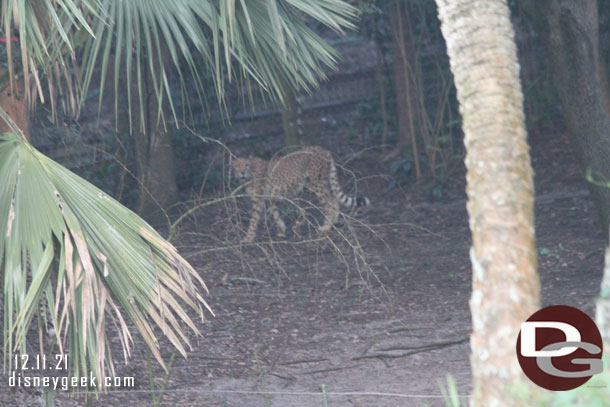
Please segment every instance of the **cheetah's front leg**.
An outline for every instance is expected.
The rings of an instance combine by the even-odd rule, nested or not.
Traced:
[[[279,211],[276,206],[272,204],[272,205],[269,209],[278,228],[279,229],[278,236],[282,238],[286,237],[286,226],[280,215]]]
[[[321,201],[324,202],[325,208],[325,221],[323,225],[319,227],[319,232],[325,232],[330,231],[333,226],[338,222],[339,214],[339,201],[327,195],[325,197],[324,194],[321,198]]]
[[[265,205],[263,200],[258,199],[253,202],[252,212],[250,220],[248,229],[246,235],[244,239],[244,243],[252,243],[254,240],[256,234],[256,230],[258,226],[262,212],[264,211],[264,207]]]

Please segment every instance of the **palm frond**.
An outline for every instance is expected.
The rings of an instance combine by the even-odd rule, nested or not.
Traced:
[[[210,309],[200,293],[208,291],[200,276],[178,253],[174,247],[163,239],[139,217],[103,192],[42,154],[13,132],[0,135],[0,248],[4,293],[4,350],[5,358],[17,349],[25,353],[26,336],[41,299],[45,296],[51,307],[51,319],[55,324],[58,344],[68,344],[74,374],[85,374],[91,370],[100,378],[113,371],[113,361],[106,333],[106,318],[110,318],[118,330],[125,357],[130,353],[132,338],[126,320],[131,320],[159,362],[163,364],[154,330],[155,325],[185,357],[189,342],[182,323],[198,334],[197,327],[187,312],[190,308],[203,318],[203,308]]]
[[[173,95],[178,90],[195,88],[199,99],[209,96],[210,88],[205,86],[206,81],[212,79],[214,92],[220,106],[224,103],[226,84],[235,79],[255,81],[277,101],[282,101],[286,88],[282,84],[281,77],[292,87],[309,90],[316,86],[325,69],[336,67],[337,53],[305,24],[303,16],[317,20],[340,32],[346,28],[354,28],[355,9],[345,2],[338,0],[240,0],[203,1],[181,0],[170,2],[155,0],[120,2],[105,0],[102,7],[110,14],[107,21],[98,20],[93,30],[98,34],[84,45],[83,73],[83,90],[88,89],[95,69],[100,68],[103,73],[108,71],[113,62],[116,80],[122,71],[129,83],[137,83],[137,94],[132,95],[129,88],[128,101],[130,116],[143,117],[146,104],[141,87],[142,78],[148,75],[152,80],[157,99],[171,107],[177,121],[173,100],[191,100],[188,94]],[[168,71],[176,72],[180,85],[172,89],[168,84]],[[103,89],[106,75],[102,74],[100,88]],[[144,130],[144,123],[131,123],[140,125],[138,130]]]
[[[75,52],[86,36],[91,37],[93,33],[87,21],[94,18],[101,20],[106,18],[98,0],[16,0],[0,2],[0,34],[5,41],[8,71],[11,84],[19,77],[25,82],[26,97],[32,106],[37,95],[44,100],[41,77],[45,77],[49,86],[48,94],[54,109],[57,92],[61,86],[72,88],[71,73],[73,69]],[[75,97],[77,89],[72,89],[72,94],[67,98],[73,106],[77,107]],[[1,84],[5,85],[7,81],[3,80]]]
[[[306,26],[305,18],[316,20],[338,32],[354,28],[356,9],[343,0],[177,0],[169,2],[164,0],[17,0],[3,3],[0,9],[2,20],[1,32],[8,38],[14,30],[18,32],[21,67],[30,94],[48,94],[53,108],[59,89],[70,88],[67,105],[82,104],[96,72],[100,72],[100,104],[103,100],[104,83],[110,72],[114,72],[115,90],[120,89],[119,80],[125,77],[128,84],[135,84],[135,95],[127,88],[130,117],[144,117],[147,92],[152,92],[159,102],[159,110],[168,105],[177,121],[176,100],[190,100],[192,95],[185,94],[185,90],[194,88],[200,103],[213,92],[220,104],[224,103],[226,83],[235,79],[255,81],[277,101],[282,101],[285,90],[284,81],[294,88],[312,89],[324,75],[325,69],[335,67],[337,54],[323,39]],[[9,70],[14,78],[14,44],[7,40]],[[80,62],[79,81],[72,83],[70,76],[76,72],[75,54]],[[168,78],[170,72],[175,73],[180,86],[172,87]],[[43,91],[40,78],[41,73],[49,84],[47,92]],[[145,127],[143,123],[131,123],[141,130]],[[30,76],[34,76],[36,86],[30,86]],[[115,108],[118,115],[117,98],[119,92],[115,92]],[[144,89],[147,78],[151,83],[148,89]],[[210,80],[213,84],[212,88],[206,85]]]

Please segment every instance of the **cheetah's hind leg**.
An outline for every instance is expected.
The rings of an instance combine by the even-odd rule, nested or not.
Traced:
[[[286,236],[286,227],[285,223],[281,217],[281,216],[277,207],[276,206],[272,204],[269,209],[276,224],[278,228],[278,237],[283,238],[287,237]]]

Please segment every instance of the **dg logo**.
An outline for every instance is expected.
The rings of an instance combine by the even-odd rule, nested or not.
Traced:
[[[583,312],[573,307],[558,305],[544,308],[533,314],[527,321],[522,323],[516,346],[517,356],[522,369],[527,377],[539,386],[549,390],[559,391],[577,388],[586,382],[594,375],[602,372],[603,366],[601,358],[603,347],[600,332],[593,320]]]

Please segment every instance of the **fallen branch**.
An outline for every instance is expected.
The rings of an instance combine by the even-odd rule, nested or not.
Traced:
[[[409,347],[392,347],[379,350],[383,352],[412,349],[409,352],[398,354],[377,353],[357,356],[350,359],[354,361],[366,359],[392,359],[404,357],[419,353],[443,348],[467,342],[470,338],[466,337],[458,340],[441,342],[419,346]]]

